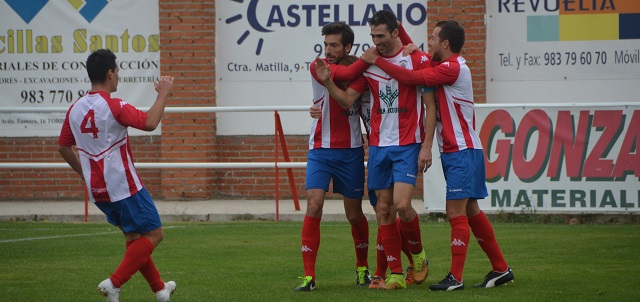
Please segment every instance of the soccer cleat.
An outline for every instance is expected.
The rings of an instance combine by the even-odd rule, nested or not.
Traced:
[[[165,285],[164,289],[159,291],[155,293],[158,302],[166,302],[170,301],[170,297],[176,289],[176,284],[174,281],[170,281],[163,284]]]
[[[356,274],[356,285],[359,286],[368,286],[371,282],[371,277],[367,267],[361,266],[362,267],[357,267]]]
[[[391,274],[385,281],[383,286],[379,287],[379,289],[388,290],[401,289],[405,289],[406,285],[403,274]]]
[[[474,287],[490,288],[502,285],[514,281],[514,275],[511,269],[509,268],[504,272],[498,272],[492,271],[487,274],[483,282],[479,284],[474,285]]]
[[[385,285],[384,277],[378,276],[374,276],[372,279],[370,284],[369,285],[369,289],[377,289]]]
[[[405,281],[407,285],[411,285],[415,283],[415,280],[413,274],[414,271],[412,266],[408,266],[406,270],[406,272]]]
[[[464,285],[463,282],[459,282],[450,272],[444,279],[437,284],[432,284],[429,288],[430,290],[435,291],[447,291],[460,290],[464,289]]]
[[[413,271],[413,277],[415,284],[422,284],[426,279],[428,275],[428,269],[429,261],[426,255],[426,253],[423,248],[418,254],[411,253],[414,264]]]
[[[295,287],[295,291],[312,291],[314,290],[316,286],[316,282],[314,280],[313,281],[311,276],[307,276],[303,277],[299,277],[304,280],[303,281],[296,289]]]
[[[98,286],[98,291],[102,296],[106,297],[106,301],[109,302],[119,302],[119,297],[120,289],[114,287],[112,282],[111,282],[110,278],[107,278],[107,279],[101,282]]]

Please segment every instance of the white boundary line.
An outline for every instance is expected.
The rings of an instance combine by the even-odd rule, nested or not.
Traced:
[[[39,240],[54,239],[62,238],[81,237],[97,235],[113,234],[117,234],[122,233],[119,231],[108,231],[110,232],[90,233],[80,234],[62,235],[54,236],[34,237],[14,239],[0,240],[0,243],[4,243],[19,242]],[[184,226],[166,226],[168,227],[163,227],[163,229],[179,228]]]

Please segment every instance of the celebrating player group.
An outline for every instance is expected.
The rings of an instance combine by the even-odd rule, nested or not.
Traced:
[[[329,23],[322,28],[326,58],[317,58],[310,67],[313,98],[310,113],[313,119],[310,135],[306,177],[307,207],[302,227],[301,246],[304,274],[296,291],[311,291],[321,284],[316,278],[315,264],[320,243],[320,225],[325,195],[333,181],[333,192],[343,195],[345,213],[350,224],[356,258],[356,285],[372,289],[394,290],[425,283],[429,272],[428,249],[423,241],[418,214],[412,206],[412,197],[418,175],[432,166],[432,142],[436,137],[446,183],[446,212],[451,228],[451,266],[444,279],[428,287],[436,292],[464,289],[463,273],[471,231],[491,262],[491,271],[475,287],[491,288],[514,280],[514,274],[502,255],[491,224],[478,205],[487,195],[483,149],[474,127],[474,100],[470,70],[460,53],[465,41],[464,29],[454,20],[438,22],[429,39],[430,54],[419,51],[391,11],[382,10],[375,13],[368,21],[373,45],[359,58],[349,55],[355,34],[344,22]],[[122,261],[112,274],[98,285],[98,291],[110,302],[119,301],[121,287],[138,271],[145,278],[158,301],[169,301],[176,287],[175,281],[163,282],[151,256],[164,237],[161,219],[135,168],[127,131],[131,127],[145,131],[153,131],[161,121],[174,81],[173,77],[161,76],[155,86],[158,96],[147,113],[120,99],[110,97],[117,89],[119,78],[115,53],[102,49],[89,54],[86,65],[92,89],[72,105],[67,112],[58,143],[60,154],[85,182],[91,200],[124,235],[126,247]],[[365,140],[368,144],[367,188],[370,202],[376,214],[377,230],[375,272],[371,274],[368,260],[369,240],[369,223],[361,208],[365,189]],[[406,256],[409,264],[405,270],[402,263],[402,253]],[[361,119],[366,133],[362,132]]]

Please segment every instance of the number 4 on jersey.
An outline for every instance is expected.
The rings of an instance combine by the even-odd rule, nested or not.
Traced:
[[[96,127],[94,115],[94,110],[89,110],[87,114],[85,115],[80,127],[82,133],[92,133],[94,139],[98,139],[98,133],[99,131],[97,127]]]

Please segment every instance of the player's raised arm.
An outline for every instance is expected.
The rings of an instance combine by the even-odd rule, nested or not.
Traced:
[[[159,82],[155,83],[155,88],[158,93],[157,97],[154,103],[147,113],[147,117],[146,121],[145,130],[152,131],[156,129],[161,120],[164,113],[165,108],[166,104],[166,100],[172,88],[174,80],[174,77],[166,76],[161,76]]]
[[[413,42],[412,40],[402,25],[402,23],[400,22],[398,22],[398,37],[403,45],[413,44]]]
[[[361,93],[351,88],[347,88],[346,91],[339,88],[331,79],[331,71],[328,65],[322,60],[318,58],[315,62],[316,62],[316,74],[323,83],[329,92],[331,96],[341,107],[345,108],[349,108],[360,97]],[[334,65],[332,66],[342,67],[338,65]],[[355,63],[351,65],[352,67]]]

